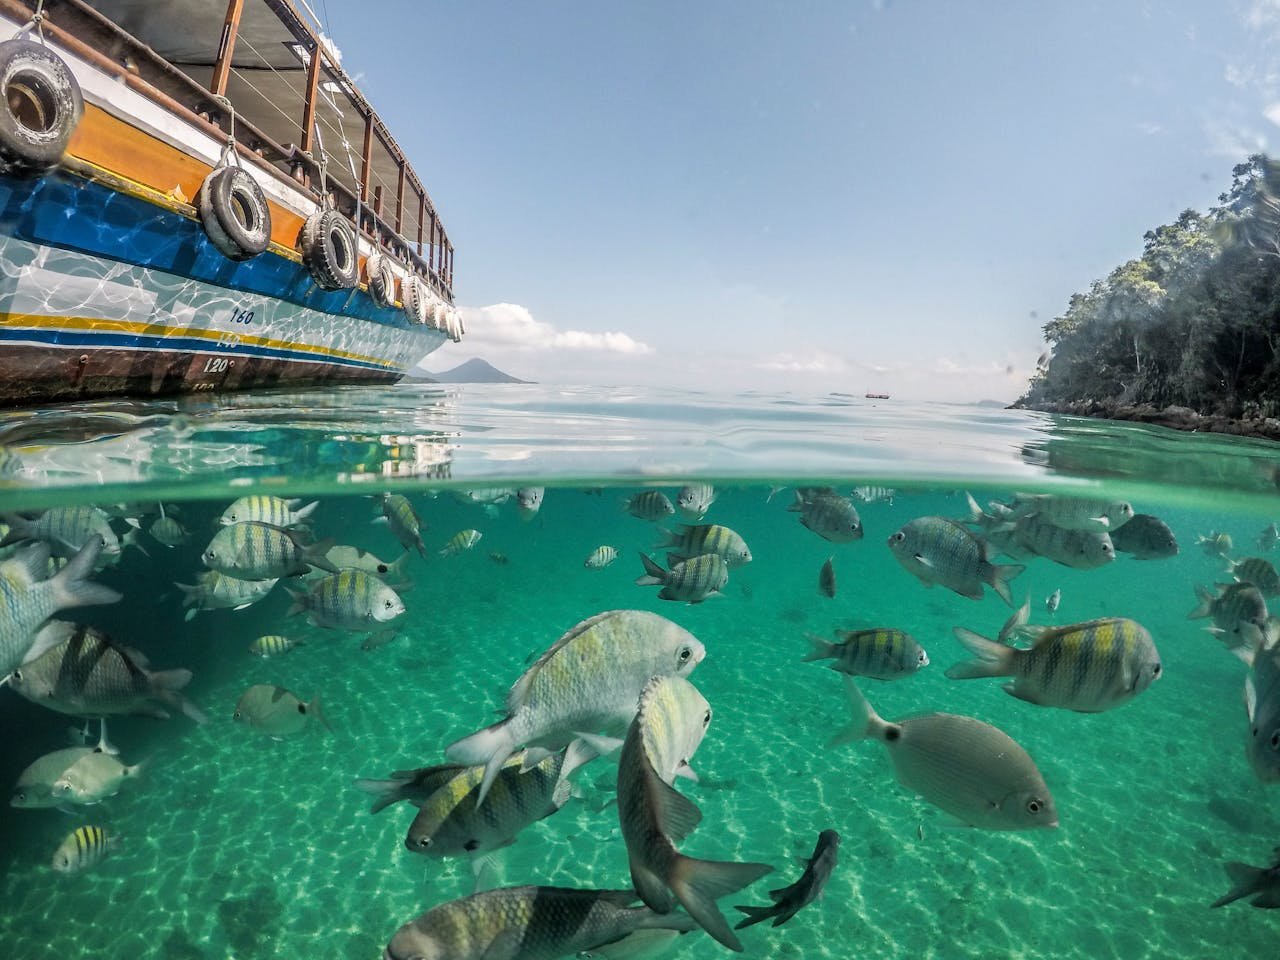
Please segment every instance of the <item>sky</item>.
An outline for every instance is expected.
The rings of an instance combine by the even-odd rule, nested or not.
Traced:
[[[696,0],[491,2],[480,0],[306,0],[342,53],[342,63],[391,130],[426,186],[456,248],[454,291],[468,334],[431,354],[422,366],[440,372],[477,355],[515,376],[544,383],[674,387],[717,392],[886,393],[908,400],[1011,401],[1022,393],[1044,346],[1041,326],[1065,310],[1070,296],[1142,251],[1142,235],[1189,207],[1204,211],[1230,186],[1232,167],[1280,138],[1280,0],[1030,3],[885,0]]]

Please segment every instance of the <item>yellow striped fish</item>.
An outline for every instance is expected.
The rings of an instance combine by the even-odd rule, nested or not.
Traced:
[[[1162,675],[1162,666],[1151,635],[1141,624],[1126,618],[1105,618],[1042,630],[1028,650],[998,644],[960,626],[953,629],[958,640],[979,659],[954,664],[945,673],[951,679],[1008,676],[1015,678],[1003,687],[1008,694],[1035,704],[1087,712],[1101,712],[1129,701]]]
[[[318,500],[299,508],[300,499],[287,500],[269,495],[250,495],[236,500],[222,513],[219,523],[224,526],[250,521],[266,523],[281,527],[290,527],[299,525],[305,522],[318,505]]]
[[[929,663],[928,655],[910,635],[896,628],[878,627],[854,631],[837,631],[838,642],[833,643],[816,636],[810,636],[811,650],[802,662],[832,659],[831,669],[855,676],[863,676],[883,680],[893,680],[912,674]]]
[[[258,521],[244,521],[221,528],[201,556],[207,567],[229,576],[247,580],[263,580],[307,574],[313,566],[336,574],[337,568],[325,558],[326,551],[334,545],[331,538],[314,544],[308,534]]]
[[[675,546],[676,550],[667,554],[669,566],[702,554],[714,554],[719,556],[731,570],[751,562],[752,557],[750,551],[742,537],[730,528],[716,524],[697,525],[682,525],[675,533],[660,527],[664,540],[663,546]]]
[[[584,560],[584,565],[587,569],[598,570],[609,566],[617,559],[618,553],[617,549],[609,545],[600,545]]]
[[[728,579],[728,567],[723,559],[715,554],[703,554],[674,564],[665,571],[645,554],[640,553],[645,573],[634,581],[638,585],[663,585],[658,595],[659,599],[686,602],[692,604],[702,602],[710,596],[720,594]]]
[[[295,640],[282,635],[263,635],[252,641],[249,647],[249,652],[259,657],[268,658],[282,655],[303,644],[303,640]]]
[[[105,858],[118,839],[99,826],[87,825],[78,828],[64,839],[53,855],[52,866],[54,870],[63,873],[74,873],[93,866]]]
[[[441,557],[452,556],[470,549],[483,537],[479,531],[472,529],[468,529],[457,532],[438,552]]]

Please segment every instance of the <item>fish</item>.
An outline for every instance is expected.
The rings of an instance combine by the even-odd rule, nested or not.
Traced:
[[[817,636],[810,635],[811,649],[801,662],[832,659],[830,668],[846,674],[884,680],[895,680],[914,673],[929,663],[928,654],[907,632],[894,628],[879,627],[852,631],[835,631],[839,642],[833,643]]]
[[[1206,555],[1223,559],[1228,559],[1228,555],[1234,547],[1231,536],[1224,532],[1211,531],[1208,535],[1198,536],[1197,543]]]
[[[1253,557],[1235,561],[1228,560],[1228,570],[1237,582],[1253,584],[1264,598],[1273,598],[1280,594],[1280,576],[1270,561],[1260,557]]]
[[[706,700],[685,677],[654,677],[644,687],[619,757],[617,792],[620,824],[628,855],[633,885],[644,904],[661,914],[669,914],[678,902],[715,940],[737,952],[743,947],[715,903],[716,899],[741,889],[772,870],[767,864],[700,860],[681,853],[677,847],[702,819],[700,810],[672,785],[679,768],[689,762],[711,724],[712,712]]]
[[[23,548],[12,557],[0,563],[0,679],[8,675],[28,657],[42,624],[55,613],[72,608],[115,603],[121,599],[121,593],[88,579],[103,548],[100,538],[90,537],[65,567],[51,578],[46,579],[50,548],[42,543]]]
[[[520,487],[516,490],[517,512],[521,519],[526,522],[532,520],[538,513],[543,502],[545,491],[544,487],[531,487]]]
[[[1218,908],[1247,897],[1253,898],[1250,902],[1253,907],[1267,909],[1280,907],[1280,846],[1273,851],[1272,861],[1268,867],[1256,867],[1240,862],[1229,862],[1224,866],[1232,885],[1231,890],[1211,904],[1211,908]]]
[[[1272,522],[1260,533],[1257,539],[1257,544],[1260,550],[1267,552],[1271,551],[1280,540],[1280,530],[1275,522]]]
[[[1134,515],[1125,525],[1110,532],[1112,543],[1116,550],[1130,554],[1135,559],[1141,560],[1169,558],[1178,554],[1179,549],[1175,535],[1165,522],[1152,515],[1141,513]]]
[[[836,595],[837,589],[836,577],[833,565],[833,557],[828,557],[820,569],[818,580],[818,592],[825,597],[833,599]]]
[[[19,774],[9,806],[26,809],[55,807],[63,803],[64,798],[54,793],[54,786],[68,770],[80,759],[95,752],[95,748],[87,746],[74,746],[50,752],[36,759]]]
[[[1280,782],[1280,644],[1269,638],[1268,644],[1257,649],[1253,657],[1250,671],[1245,680],[1245,706],[1249,722],[1246,755],[1258,781],[1269,784]]]
[[[676,563],[665,571],[645,554],[640,553],[645,573],[634,581],[638,585],[660,585],[664,588],[658,592],[659,599],[686,602],[690,604],[701,603],[710,596],[720,595],[728,579],[728,567],[722,558],[714,554],[704,554]]]
[[[64,770],[52,786],[52,792],[59,802],[86,805],[96,804],[105,798],[116,795],[125,781],[137,777],[143,769],[143,764],[126,765],[115,755],[95,748],[79,758]]]
[[[716,500],[717,492],[713,485],[706,483],[690,483],[683,486],[676,497],[676,509],[681,519],[687,522],[694,523],[702,519]]]
[[[867,702],[851,676],[843,678],[853,720],[832,741],[833,745],[869,737],[884,744],[901,785],[950,815],[962,825],[997,831],[1054,828],[1059,824],[1054,801],[1034,761],[1018,743],[998,728],[972,717],[943,713],[925,713],[894,722],[884,721]]]
[[[479,531],[472,529],[465,529],[455,534],[437,553],[442,557],[449,557],[470,549],[483,537]]]
[[[901,565],[928,586],[938,583],[965,597],[980,600],[983,596],[983,584],[990,585],[1007,605],[1013,606],[1008,581],[1024,571],[1023,564],[997,565],[990,562],[990,545],[956,521],[936,516],[926,516],[911,520],[887,539],[888,546]]]
[[[398,929],[384,950],[383,960],[550,960],[554,958],[582,956],[635,935],[639,931],[665,930],[680,933],[697,928],[694,919],[684,914],[659,915],[646,907],[630,907],[637,899],[632,890],[590,890],[533,886],[517,886],[483,891],[433,907]]]
[[[365,550],[350,546],[338,544],[329,548],[324,555],[330,566],[338,572],[345,570],[359,570],[393,584],[401,584],[407,581],[408,553],[402,554],[395,561],[386,561]],[[306,577],[313,579],[322,577],[332,572],[326,568],[314,567]]]
[[[201,610],[228,609],[241,610],[265,598],[278,581],[274,579],[262,580],[243,580],[225,575],[215,570],[209,570],[197,575],[195,584],[174,583],[184,595],[183,604],[187,609],[184,619],[190,622]]]
[[[1019,629],[1029,623],[1030,611],[1030,594],[1028,594],[1024,602],[1005,622],[1000,629],[997,639],[1000,644],[1008,644],[1018,636]]]
[[[1265,628],[1268,616],[1268,611],[1265,599],[1257,588],[1251,584],[1238,582],[1226,585],[1218,584],[1219,592],[1216,596],[1197,583],[1195,590],[1200,603],[1187,615],[1187,619],[1213,618],[1214,626],[1209,630],[1230,647],[1240,645],[1242,624],[1252,624],[1261,629]]]
[[[246,724],[276,739],[297,734],[306,729],[313,717],[327,728],[332,729],[322,710],[319,696],[315,697],[309,702],[305,702],[295,694],[281,686],[269,684],[255,684],[247,689],[238,700],[232,719]]]
[[[741,536],[730,528],[715,524],[683,525],[675,532],[659,527],[663,540],[662,546],[677,548],[667,554],[669,567],[698,555],[711,554],[719,556],[731,570],[748,564],[752,558],[750,550]]]
[[[174,548],[186,542],[190,536],[187,531],[175,518],[167,516],[160,516],[155,519],[148,528],[148,534],[159,543],[170,548]]]
[[[415,549],[421,556],[426,557],[426,547],[421,535],[424,526],[407,498],[398,494],[383,494],[381,500],[382,517],[375,519],[374,523],[386,523],[397,540],[406,550]]]
[[[387,779],[358,778],[354,781],[357,788],[374,798],[370,813],[377,814],[387,807],[399,802],[407,802],[419,808],[438,790],[462,773],[473,768],[460,764],[440,764],[427,767],[392,772]]]
[[[97,825],[86,825],[78,828],[65,838],[53,855],[51,864],[54,870],[61,873],[74,873],[94,866],[106,857],[118,844],[119,838]]]
[[[800,513],[800,523],[824,539],[836,543],[845,543],[863,539],[864,533],[860,518],[852,502],[829,488],[801,488],[796,490],[795,500],[787,510]]]
[[[669,675],[687,676],[705,656],[705,647],[690,632],[657,614],[636,610],[607,610],[576,624],[553,644],[518,679],[507,694],[504,719],[447,746],[446,757],[453,762],[486,766],[476,803],[480,805],[506,759],[521,745],[560,749],[582,733],[622,733],[632,719],[640,693],[651,677]]]
[[[514,495],[518,495],[518,491],[511,488],[470,488],[453,490],[454,497],[460,502],[467,504],[496,507],[507,502]]]
[[[1013,535],[1016,543],[1034,554],[1075,569],[1094,569],[1115,560],[1115,549],[1108,532],[1065,528],[1054,525],[1038,514],[1029,514],[1018,519],[1013,526]]]
[[[264,580],[305,575],[314,567],[337,574],[338,569],[326,559],[325,553],[333,545],[331,539],[314,544],[306,532],[255,521],[244,521],[219,528],[201,557],[207,567],[228,576],[246,580]]]
[[[31,540],[41,541],[49,545],[52,555],[67,558],[74,556],[93,538],[101,540],[100,551],[94,563],[112,562],[121,555],[122,547],[119,539],[111,527],[109,516],[96,506],[82,505],[50,508],[31,519],[19,514],[5,514],[4,519],[10,529],[0,542],[0,547]]]
[[[885,503],[892,505],[896,493],[894,489],[881,486],[863,485],[852,488],[851,495],[856,499],[865,503]]]
[[[305,643],[305,641],[276,634],[278,635],[263,635],[252,641],[248,648],[251,654],[264,658],[269,658],[283,655]]]
[[[307,523],[320,502],[315,501],[299,508],[302,499],[283,499],[275,496],[258,494],[241,497],[228,506],[219,517],[219,524],[224,527],[246,522],[259,522],[279,527],[295,527]]]
[[[509,557],[504,553],[496,550],[488,552],[488,556],[491,561],[500,566],[506,566],[509,562]]]
[[[598,570],[609,566],[617,559],[618,553],[617,549],[608,545],[600,545],[585,559],[584,565],[587,569]]]
[[[1073,497],[1050,494],[1031,495],[1018,493],[1010,505],[1014,519],[1033,515],[1039,516],[1044,522],[1061,529],[1091,532],[1108,532],[1120,529],[1134,517],[1132,505],[1126,501]]]
[[[530,764],[525,751],[515,754],[503,765],[492,784],[482,810],[476,801],[484,771],[481,765],[460,767],[459,771],[420,804],[419,811],[408,829],[404,845],[411,851],[434,857],[471,857],[474,865],[484,855],[512,844],[526,827],[557,812],[570,799],[572,786],[568,778],[577,769],[598,755],[595,749],[581,739],[573,741],[563,750]]]
[[[1060,587],[1046,598],[1045,603],[1046,610],[1050,613],[1056,612],[1060,605],[1062,593]]]
[[[820,897],[837,863],[840,837],[836,830],[827,829],[820,832],[812,856],[803,862],[804,870],[800,878],[789,886],[769,891],[769,896],[775,903],[762,907],[739,905],[734,908],[748,915],[735,926],[736,930],[772,918],[771,926],[776,927],[788,921],[802,908]]]
[[[375,650],[391,642],[400,636],[401,632],[397,626],[372,633],[361,642],[361,650],[366,652]]]
[[[138,651],[115,644],[108,635],[91,626],[52,620],[41,629],[30,658],[9,674],[9,686],[26,699],[57,712],[82,717],[102,717],[112,715],[142,715],[168,720],[170,709],[181,712],[200,725],[208,721],[203,712],[180,693],[192,679],[191,671],[184,669],[152,671],[146,658]]]
[[[394,589],[374,576],[359,570],[348,569],[310,582],[308,590],[286,588],[294,600],[286,615],[305,612],[313,625],[327,629],[367,630],[395,619],[406,611],[403,602]]]
[[[642,520],[651,521],[658,521],[674,513],[675,509],[665,494],[657,490],[647,490],[625,499],[622,505],[624,510],[632,516]]]
[[[945,672],[951,680],[991,677],[1014,677],[1002,688],[1012,696],[1034,704],[1091,713],[1112,709],[1136,697],[1162,676],[1162,662],[1148,629],[1128,618],[1103,618],[1043,630],[1028,649],[1019,649],[992,641],[962,627],[953,628],[956,638],[979,659],[956,663]]]

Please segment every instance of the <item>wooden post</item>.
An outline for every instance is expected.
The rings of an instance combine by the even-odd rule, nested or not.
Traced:
[[[304,112],[302,123],[301,149],[308,153],[313,150],[315,135],[315,121],[322,60],[323,54],[320,44],[316,43],[310,53],[310,62],[308,66],[307,85]]]
[[[369,202],[370,195],[369,190],[371,172],[373,133],[373,114],[371,110],[365,117],[365,123],[360,180],[361,195],[365,203]]]
[[[211,93],[221,96],[225,95],[241,16],[245,0],[229,0],[225,20],[210,86]]]
[[[416,252],[420,258],[423,253],[423,244],[425,212],[426,201],[424,192],[419,192],[418,197],[419,201],[417,221]]]
[[[404,202],[404,197],[406,177],[406,162],[401,156],[399,163],[395,217],[395,230],[398,235],[402,232],[402,226]]]

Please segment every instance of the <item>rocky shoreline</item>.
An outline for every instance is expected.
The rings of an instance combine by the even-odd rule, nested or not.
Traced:
[[[1202,414],[1183,406],[1168,406],[1161,408],[1148,404],[1124,404],[1113,401],[1088,400],[1052,403],[1025,403],[1020,400],[1011,405],[1009,409],[1027,409],[1050,413],[1125,421],[1148,423],[1185,431],[1217,433],[1280,441],[1280,418],[1236,418],[1214,414]]]

